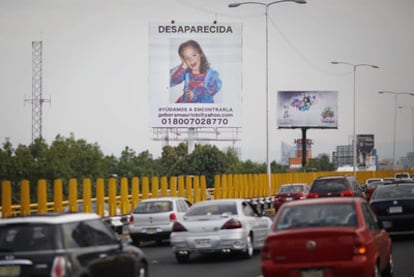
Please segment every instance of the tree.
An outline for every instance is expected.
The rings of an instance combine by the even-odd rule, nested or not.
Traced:
[[[318,171],[333,171],[335,167],[334,168],[334,164],[330,162],[329,157],[327,154],[323,154],[318,157],[318,158],[311,158],[306,166],[305,170],[309,170],[310,169]]]
[[[208,145],[196,145],[194,151],[190,154],[181,159],[180,158],[171,170],[172,175],[202,175],[206,176],[207,185],[210,187],[214,184],[214,176],[218,174],[223,174],[226,170],[226,157],[224,153],[219,150],[216,146]]]

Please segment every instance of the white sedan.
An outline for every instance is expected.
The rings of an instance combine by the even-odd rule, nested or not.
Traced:
[[[191,253],[240,253],[243,257],[248,258],[252,257],[255,249],[261,248],[269,232],[272,223],[271,219],[265,216],[261,216],[254,207],[246,199],[221,199],[219,200],[210,200],[199,202],[190,207],[184,215],[183,219],[174,223],[170,239],[176,259],[178,263],[188,262]]]

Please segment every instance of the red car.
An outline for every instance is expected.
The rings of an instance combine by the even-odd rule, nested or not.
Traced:
[[[370,201],[372,195],[376,189],[377,187],[389,184],[391,184],[391,182],[389,181],[374,181],[376,182],[371,182],[367,184],[365,191],[365,193],[367,197],[367,201]]]
[[[284,184],[280,186],[279,190],[275,196],[274,199],[274,207],[276,211],[280,208],[281,205],[285,202],[296,200],[306,199],[307,196],[309,192],[310,187],[305,183],[293,183],[291,184]]]
[[[393,276],[392,247],[392,242],[388,234],[379,224],[367,201],[359,197],[327,197],[315,199],[308,199],[301,201],[295,201],[283,204],[274,219],[272,228],[261,251],[261,269],[263,277],[279,276],[315,277],[345,277],[356,276],[360,277]]]

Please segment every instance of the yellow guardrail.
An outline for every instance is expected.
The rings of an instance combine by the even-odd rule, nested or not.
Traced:
[[[267,174],[224,174],[215,176],[213,188],[207,188],[205,176],[173,176],[169,178],[165,177],[144,177],[140,178],[134,177],[130,179],[123,177],[119,179],[111,177],[107,180],[100,178],[95,180],[94,193],[91,179],[86,178],[79,184],[77,179],[69,179],[67,183],[68,194],[67,199],[63,199],[63,179],[56,179],[49,185],[45,179],[38,180],[36,190],[36,203],[30,203],[30,190],[34,187],[26,180],[21,180],[20,185],[20,200],[17,204],[12,202],[12,183],[6,180],[1,183],[1,202],[0,213],[2,218],[19,215],[28,215],[36,213],[62,212],[66,209],[71,212],[77,212],[79,203],[83,203],[85,211],[92,212],[92,203],[96,203],[96,213],[104,217],[105,204],[108,206],[109,215],[126,215],[136,206],[141,199],[163,196],[178,196],[185,197],[192,203],[213,198],[217,199],[226,198],[252,198],[272,196],[276,193],[280,185],[288,183],[311,183],[317,176],[352,174],[352,172],[296,172],[290,173],[271,174],[272,186],[269,186]],[[357,179],[361,185],[369,178],[378,178],[392,177],[398,171],[368,171],[364,172],[357,172]],[[53,191],[53,195],[48,195],[48,191]],[[48,202],[47,199],[54,199]],[[412,171],[407,171],[412,175]],[[82,192],[81,196],[78,191]]]

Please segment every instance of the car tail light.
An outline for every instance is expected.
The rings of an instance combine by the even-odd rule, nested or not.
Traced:
[[[66,261],[64,257],[62,256],[57,256],[54,258],[53,265],[51,271],[51,277],[62,277],[66,276]]]
[[[240,221],[235,219],[231,219],[227,221],[221,228],[222,229],[235,229],[242,228],[242,225]]]
[[[353,251],[355,255],[365,255],[367,251],[366,245],[364,244],[358,236],[356,236],[354,240],[354,251]]]
[[[308,198],[318,198],[319,197],[318,193],[314,192],[310,192],[308,195]]]
[[[172,232],[183,232],[188,231],[183,225],[178,222],[174,222],[173,226],[172,227]]]
[[[175,222],[177,219],[177,215],[175,213],[171,213],[169,216],[170,221]]]
[[[300,200],[306,199],[306,195],[303,193],[301,193],[299,197]]]
[[[134,222],[134,216],[131,215],[129,218],[129,224],[133,224]]]
[[[342,191],[340,192],[340,196],[344,196],[348,197],[349,196],[353,196],[353,192],[350,190],[345,190],[347,191]]]

